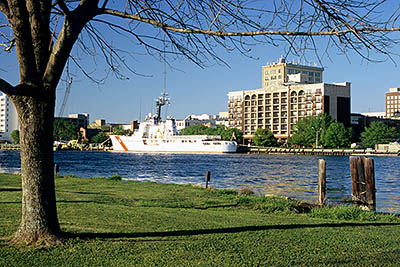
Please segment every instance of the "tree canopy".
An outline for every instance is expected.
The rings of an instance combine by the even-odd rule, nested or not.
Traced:
[[[102,131],[100,132],[96,135],[92,137],[91,142],[92,143],[101,143],[108,139],[109,137]]]
[[[60,119],[58,119],[54,121],[54,140],[62,140],[67,141],[74,140],[78,139],[78,133],[79,129],[77,126],[66,120]]]
[[[255,146],[274,147],[278,144],[277,139],[276,139],[271,131],[267,129],[258,128],[253,135],[252,140]]]
[[[365,128],[364,132],[361,133],[361,140],[363,144],[367,147],[374,148],[376,144],[387,144],[391,142],[397,141],[399,137],[399,134],[395,127],[391,127],[387,126],[384,122],[378,121],[374,121],[376,122],[372,122],[369,126]]]
[[[346,148],[350,147],[351,143],[352,135],[352,129],[350,128],[346,128],[343,123],[342,123],[335,121],[335,122],[331,123],[323,136],[322,142],[324,147],[329,148]]]
[[[127,135],[132,131],[128,130],[123,129],[123,127],[121,126],[117,126],[115,127],[114,127],[112,131],[113,131],[113,134],[118,135]]]
[[[318,114],[320,115],[306,117],[296,122],[294,126],[293,133],[289,138],[288,142],[292,145],[302,146],[307,147],[318,146],[321,144],[325,134],[328,128],[333,121],[332,117],[326,114]]]
[[[13,144],[19,144],[20,142],[19,130],[13,130],[10,134]]]

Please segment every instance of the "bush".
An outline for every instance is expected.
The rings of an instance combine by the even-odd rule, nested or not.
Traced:
[[[109,180],[120,181],[122,180],[122,177],[120,175],[116,174],[113,175],[108,178]]]

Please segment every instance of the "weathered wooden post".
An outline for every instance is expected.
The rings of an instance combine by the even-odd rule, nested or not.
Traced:
[[[318,178],[318,203],[320,206],[324,206],[325,205],[326,193],[326,163],[324,159],[319,159]]]
[[[366,183],[366,197],[367,203],[369,210],[376,210],[376,195],[375,182],[374,163],[374,159],[370,158],[364,158],[365,179]]]
[[[368,158],[364,157],[350,157],[350,167],[352,186],[352,199],[353,203],[366,207],[370,210],[375,210],[376,205],[375,186],[374,167],[374,163],[373,159]]]
[[[205,188],[208,188],[208,184],[210,180],[210,172],[208,171],[206,171],[205,177],[205,181],[206,185]]]

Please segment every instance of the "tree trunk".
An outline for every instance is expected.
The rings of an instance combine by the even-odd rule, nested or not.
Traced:
[[[61,234],[57,215],[56,204],[53,166],[54,162],[53,153],[53,126],[55,102],[54,90],[48,91],[40,90],[40,96],[13,96],[12,99],[18,112],[20,125],[22,190],[22,219],[13,241],[17,243],[33,244],[37,243],[44,244],[53,244],[59,242]],[[30,92],[39,92],[38,88],[32,88]]]

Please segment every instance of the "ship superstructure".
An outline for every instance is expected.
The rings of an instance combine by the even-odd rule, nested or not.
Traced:
[[[161,108],[169,102],[169,100],[166,93],[163,93],[156,101],[157,110],[155,115],[149,114],[144,121],[140,123],[139,128],[131,136],[113,135],[110,136],[113,146],[113,151],[138,152],[172,152],[217,153],[223,153],[236,152],[237,144],[235,141],[222,141],[220,136],[202,135],[182,135],[176,128],[175,120],[168,116],[165,121],[162,121],[161,114]]]

